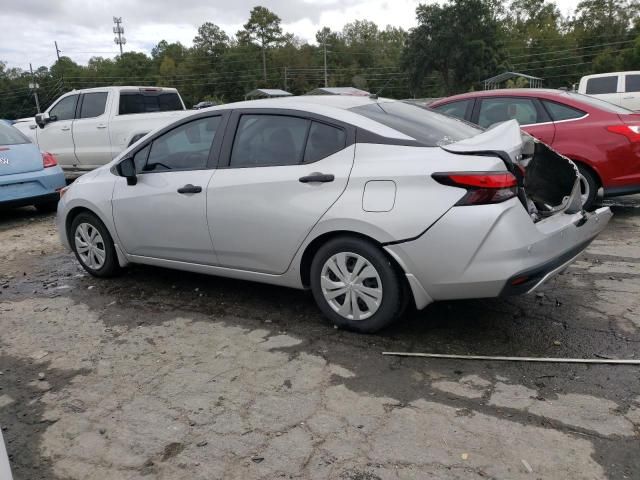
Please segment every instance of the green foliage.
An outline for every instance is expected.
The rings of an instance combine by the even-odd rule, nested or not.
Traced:
[[[640,20],[638,0],[583,0],[571,16],[563,17],[553,0],[466,0],[448,0],[442,4],[421,4],[416,11],[419,26],[409,31],[389,26],[382,28],[369,20],[355,20],[336,32],[325,26],[316,33],[316,44],[310,44],[282,31],[279,15],[263,7],[255,7],[241,30],[232,38],[214,23],[205,22],[199,27],[191,47],[160,40],[149,53],[128,52],[114,58],[93,57],[83,66],[64,56],[50,67],[33,68],[43,109],[61,94],[72,89],[116,85],[154,85],[178,88],[188,107],[205,99],[230,102],[243,99],[246,93],[256,88],[283,88],[297,95],[324,85],[324,51],[326,47],[328,85],[333,86],[355,86],[395,98],[435,97],[482,88],[482,80],[508,70],[541,77],[547,87],[569,86],[587,73],[640,69]],[[30,72],[0,63],[0,118],[19,118],[33,115],[35,111]],[[523,86],[518,79],[504,86]]]

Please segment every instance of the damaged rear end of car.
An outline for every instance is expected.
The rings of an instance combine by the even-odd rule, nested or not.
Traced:
[[[432,300],[493,297],[531,292],[568,266],[605,227],[612,215],[608,207],[591,212],[583,211],[577,167],[570,160],[521,131],[516,121],[510,121],[466,139],[440,146],[446,152],[466,157],[470,165],[467,171],[443,171],[431,175],[440,184],[467,190],[458,202],[419,238],[387,247],[387,251],[417,278]],[[504,164],[504,172],[489,172],[473,171],[471,165],[482,157],[498,157]]]

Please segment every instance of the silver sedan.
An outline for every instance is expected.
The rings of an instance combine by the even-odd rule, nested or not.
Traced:
[[[130,263],[146,264],[311,290],[320,309],[335,325],[362,332],[374,332],[396,320],[410,304],[419,309],[436,300],[503,296],[530,292],[572,262],[605,227],[612,213],[605,207],[591,213],[582,211],[576,165],[523,133],[514,120],[485,131],[458,120],[399,101],[375,98],[322,96],[265,100],[230,104],[191,114],[139,140],[110,164],[84,175],[64,191],[57,211],[61,241],[74,252],[85,270],[98,277],[110,277]]]

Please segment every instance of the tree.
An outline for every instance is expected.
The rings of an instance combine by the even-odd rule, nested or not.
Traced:
[[[281,44],[285,39],[280,26],[281,18],[263,6],[257,6],[252,9],[248,22],[243,26],[244,30],[239,31],[237,35],[241,42],[257,44],[261,48],[263,68],[263,76],[265,81],[267,80],[266,57],[266,51],[270,46]]]
[[[447,94],[468,89],[484,78],[494,74],[504,58],[502,43],[502,26],[498,18],[501,9],[500,4],[492,0],[451,0],[441,6],[437,4],[419,5],[416,10],[419,26],[411,30],[403,53],[402,64],[409,74],[413,90],[419,88],[429,73],[436,72],[440,77]]]
[[[198,35],[193,39],[194,49],[210,57],[219,58],[229,46],[229,37],[220,27],[210,22],[206,22],[198,28]]]

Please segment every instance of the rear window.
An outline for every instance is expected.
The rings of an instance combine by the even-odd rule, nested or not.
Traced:
[[[440,146],[455,142],[478,135],[483,130],[460,120],[415,105],[402,102],[377,102],[367,105],[351,108],[350,111],[354,112],[411,137],[427,146]]]
[[[13,145],[30,143],[30,140],[28,138],[15,128],[4,123],[5,122],[0,122],[0,145]]]
[[[161,94],[129,92],[123,92],[120,94],[119,111],[119,115],[129,114],[146,113],[166,111],[184,110],[178,94],[174,92],[162,93]]]
[[[591,78],[587,80],[586,94],[590,95],[597,94],[604,94],[617,93],[618,76],[608,76],[606,77],[601,77]]]
[[[582,102],[588,105],[611,113],[621,114],[625,114],[634,113],[630,110],[597,98],[582,94],[574,92],[568,92],[565,94],[574,99]]]

